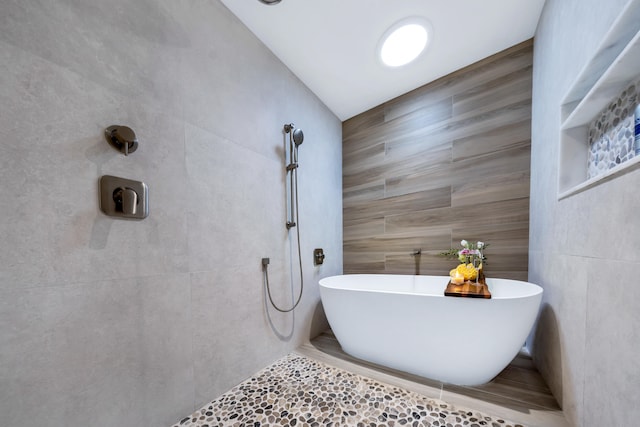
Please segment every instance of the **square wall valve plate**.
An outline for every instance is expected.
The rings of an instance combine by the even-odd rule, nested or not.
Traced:
[[[126,179],[113,176],[105,175],[100,178],[100,208],[106,215],[129,219],[143,219],[147,217],[149,212],[148,205],[148,186],[143,182]]]

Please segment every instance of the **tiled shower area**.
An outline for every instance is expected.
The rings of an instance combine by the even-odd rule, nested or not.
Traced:
[[[475,387],[453,386],[373,364],[351,357],[343,351],[332,333],[328,331],[257,373],[229,391],[178,422],[172,427],[255,426],[275,425],[294,426],[425,426],[478,427],[482,426],[503,427],[564,427],[568,426],[561,410],[527,355],[519,355],[507,368],[488,384]]]
[[[630,119],[640,88],[637,54],[608,58],[609,52],[639,49],[640,0],[546,0],[534,38],[343,122],[218,0],[2,0],[0,6],[0,426],[82,427],[345,426],[590,427],[636,425],[640,417],[640,372],[633,363],[640,351],[640,289],[634,275],[640,268],[640,161],[631,148]],[[530,281],[545,289],[539,315],[524,351],[492,382],[478,387],[457,387],[363,362],[344,353],[329,328],[318,290],[319,279],[344,273],[446,274],[452,266],[437,253],[456,247],[461,238],[488,242],[486,275]],[[284,123],[303,129],[305,141],[299,150],[300,237],[304,285],[301,302],[293,314],[275,312],[268,303],[261,260],[269,257],[269,278],[276,303],[287,306],[298,290],[294,237],[288,230]],[[138,222],[109,217],[100,212],[99,181],[109,175],[147,183],[150,215]],[[105,129],[113,125],[129,126],[138,136],[138,150],[125,156],[105,141]],[[609,90],[606,69],[625,77],[613,94]],[[321,247],[325,264],[313,265],[312,253]],[[591,112],[591,103],[604,92],[607,100]],[[473,355],[459,354],[460,363],[472,363]],[[407,328],[439,327],[409,324]]]

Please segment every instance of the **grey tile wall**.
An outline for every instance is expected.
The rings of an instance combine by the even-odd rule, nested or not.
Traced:
[[[35,424],[45,426],[168,426],[327,327],[319,306],[318,278],[342,272],[341,122],[218,1],[144,1],[3,0],[0,15],[0,271],[0,411],[3,425]],[[298,289],[297,270],[290,263],[295,235],[285,231],[284,135],[281,126],[289,121],[304,129],[306,139],[300,150],[300,208],[305,287],[302,304],[295,314],[278,315],[266,306],[260,258],[271,257],[270,276],[275,298],[285,304]],[[98,208],[98,178],[108,174],[146,181],[150,189],[150,216],[142,221],[123,221],[104,216]],[[126,158],[104,142],[103,129],[112,124],[125,124],[136,130],[141,147]],[[323,246],[328,258],[321,268],[312,266],[312,250]]]
[[[640,269],[640,224],[635,213],[640,210],[640,199],[636,195],[640,174],[635,171],[562,200],[557,200],[558,165],[560,141],[560,108],[564,97],[582,69],[599,47],[601,41],[628,1],[620,0],[606,2],[573,0],[569,1],[547,0],[535,36],[533,89],[529,280],[545,287],[543,306],[534,339],[530,340],[535,361],[572,425],[590,427],[605,425],[630,425],[640,417],[640,409],[632,400],[640,386],[636,370],[624,361],[633,360],[640,351],[640,342],[629,328],[638,322],[636,286],[624,277]],[[640,2],[633,0],[637,8]]]

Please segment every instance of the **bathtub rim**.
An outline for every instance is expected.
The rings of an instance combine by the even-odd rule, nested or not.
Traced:
[[[352,274],[341,274],[326,277],[319,280],[319,286],[326,288],[354,292],[375,293],[401,295],[424,297],[440,297],[445,298],[444,291],[448,282],[449,276],[421,275],[411,275],[382,273],[378,274],[372,273],[356,273]],[[351,286],[341,286],[334,284],[342,278],[361,279],[369,278],[374,276],[376,279],[387,278],[400,277],[406,280],[408,278],[437,281],[438,286],[441,284],[441,292],[414,292],[395,289],[375,289],[359,288]],[[471,298],[478,301],[503,300],[534,297],[543,294],[544,290],[541,286],[531,282],[512,279],[489,277],[486,279],[490,292],[493,286],[502,286],[514,284],[529,291],[513,295],[501,296],[492,294],[492,299],[487,299]],[[456,298],[454,297],[445,297],[448,298]]]

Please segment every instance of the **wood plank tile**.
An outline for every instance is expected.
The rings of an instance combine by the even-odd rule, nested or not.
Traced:
[[[384,106],[375,107],[365,112],[347,120],[342,125],[343,138],[349,138],[364,130],[367,130],[380,124],[384,123],[384,119],[385,115]]]
[[[551,396],[551,392],[547,385],[542,378],[537,372],[531,363],[530,367],[526,368],[520,366],[516,366],[514,361],[506,369],[504,369],[499,378],[495,382],[499,384],[503,383],[515,388],[516,387],[526,388],[529,391]],[[557,402],[553,402],[554,407],[557,407]]]
[[[445,146],[439,146],[429,150],[419,151],[408,157],[403,161],[395,161],[389,160],[387,168],[384,175],[385,179],[386,190],[385,194],[389,196],[405,194],[434,188],[435,180],[428,178],[430,174],[436,174],[442,170],[450,171],[451,159],[451,148],[449,144]],[[401,184],[411,182],[410,186],[403,185]],[[448,183],[439,187],[449,187]]]
[[[452,157],[453,161],[458,161],[468,159],[473,159],[483,155],[502,151],[508,149],[521,147],[530,145],[531,133],[531,123],[530,118],[522,121],[495,128],[467,137],[454,140],[452,144]]]
[[[515,250],[521,250],[528,247],[529,224],[526,222],[519,222],[480,226],[474,223],[467,224],[459,227],[452,228],[452,239],[458,245],[461,240],[465,239],[469,242],[482,241],[491,245],[485,249],[485,255],[495,254],[501,257],[506,254],[511,253]]]
[[[453,163],[453,167],[457,171],[452,180],[452,205],[457,207],[468,206],[473,206],[478,203],[524,198],[529,196],[530,176],[530,148],[528,145],[489,154],[472,159],[461,160]]]
[[[499,257],[500,258],[493,256],[485,266],[485,273],[487,277],[506,278],[526,281],[528,276],[527,270],[528,268],[528,253],[525,249],[522,253],[514,253]]]
[[[371,218],[396,214],[413,210],[422,210],[446,206],[450,206],[451,202],[450,200],[451,194],[449,187],[440,188],[390,197],[378,200],[355,201],[343,207],[343,214],[347,220],[355,220],[363,218]]]
[[[489,111],[524,100],[530,100],[532,96],[532,66],[530,65],[503,76],[501,76],[467,91],[454,96],[453,101],[453,117],[463,117],[468,114]]]
[[[406,130],[387,136],[379,136],[386,141],[387,156],[394,155],[394,151],[406,149],[404,145],[425,144],[439,145],[446,142],[470,137],[492,131],[498,128],[516,123],[531,121],[531,98],[520,101],[487,111],[475,112],[435,124],[429,127]]]
[[[496,255],[504,253],[491,267],[496,274],[526,278],[527,264],[530,177],[531,87],[532,42],[528,41],[391,101],[348,124],[343,146],[343,213],[345,244],[344,270],[349,272],[354,255],[368,253],[375,256],[375,268],[379,268],[382,256],[387,272],[415,272],[415,261],[407,255],[415,248],[434,251],[437,247],[420,245],[422,237],[434,228],[447,229],[454,238],[438,240],[438,250],[443,251],[457,243],[459,233],[464,233],[466,238],[476,232],[486,240],[495,239]],[[421,272],[449,272],[448,264],[426,253],[418,266]],[[361,269],[367,264],[360,257],[356,268]],[[384,218],[384,229],[380,229],[380,218]]]
[[[355,186],[349,187],[345,187],[343,191],[343,206],[351,206],[352,204],[364,201],[369,201],[383,199],[385,196],[385,185],[384,180],[378,180]]]
[[[364,185],[373,185],[378,183],[384,176],[386,169],[386,165],[379,165],[361,169],[356,172],[348,174],[347,173],[343,174],[343,190],[351,191],[354,187],[358,187]]]
[[[456,265],[450,260],[437,255],[440,251],[439,249],[430,251],[422,248],[422,254],[418,257],[407,254],[388,254],[385,258],[385,273],[394,274],[416,274],[416,267],[418,267],[418,274],[423,275],[448,275],[450,270]]]
[[[387,138],[385,143],[386,155],[386,159],[390,161],[400,161],[426,152],[430,150],[437,150],[441,147],[447,148],[451,148],[451,137],[447,129],[449,121],[445,121],[433,127],[416,129],[411,132],[405,132],[399,133]]]
[[[357,156],[357,153],[363,150],[366,150],[381,143],[384,144],[387,139],[386,135],[383,135],[378,131],[379,127],[373,127],[359,133],[348,137],[343,134],[343,142],[342,149],[343,157]]]
[[[408,232],[416,232],[425,227],[431,227],[445,224],[454,227],[460,227],[464,225],[472,224],[476,226],[497,225],[506,223],[529,222],[529,197],[495,202],[479,203],[475,206],[484,213],[480,217],[475,210],[451,207],[431,209],[398,214],[385,217],[385,229],[387,233]]]
[[[468,137],[514,123],[530,120],[531,114],[531,99],[525,99],[520,101],[498,108],[487,111],[476,112],[466,115],[461,118],[454,118],[450,120],[445,129],[452,140]]]
[[[533,40],[528,40],[441,78],[431,83],[414,90],[390,101],[385,104],[385,118],[388,122],[402,115],[408,114],[431,100],[437,100],[449,96],[462,93],[497,77],[507,75],[518,69],[532,65]]]
[[[414,140],[437,129],[441,128],[450,121],[452,108],[452,100],[449,98],[433,103],[429,103],[425,107],[405,116],[400,117],[381,126],[369,129],[367,133],[362,132],[353,139],[359,140],[365,136],[371,141],[375,138],[379,138],[387,143],[398,141]],[[350,143],[351,139],[344,141]]]
[[[510,366],[521,368],[528,370],[535,370],[535,366],[533,360],[531,356],[522,352],[520,352],[514,359],[511,363]]]
[[[343,260],[344,265],[343,270],[344,274],[349,274],[364,273],[369,274],[380,273],[384,273],[385,265],[385,257],[383,252],[351,252],[343,248]]]
[[[343,156],[348,157],[364,149],[378,144],[382,142],[387,143],[390,141],[419,138],[431,129],[441,128],[451,116],[452,112],[452,101],[450,98],[433,103],[431,103],[409,115],[401,117],[396,120],[387,123],[362,130],[356,134],[346,136],[343,130]]]
[[[384,141],[378,141],[372,145],[362,145],[359,149],[347,150],[343,150],[343,174],[351,174],[359,172],[364,169],[383,164],[386,160],[386,151]]]
[[[503,270],[494,269],[489,272],[491,277],[507,279],[524,281],[528,281],[528,270],[522,270],[518,271],[505,269]]]
[[[355,239],[361,239],[373,235],[382,235],[384,232],[384,217],[371,218],[366,218],[358,220],[353,220],[344,224],[343,233],[343,241],[347,241]]]
[[[421,248],[426,251],[438,251],[448,246],[451,236],[445,229],[436,229],[430,233],[419,236],[405,237],[394,237],[380,236],[350,240],[343,243],[343,251],[346,253],[362,253],[395,254],[410,255],[414,249]]]
[[[392,132],[397,129],[402,129],[409,130],[417,128],[425,128],[446,121],[452,117],[453,109],[453,97],[446,97],[437,101],[425,103],[411,112],[401,116],[395,117],[392,121],[387,117],[384,127],[380,125],[380,128],[388,129]]]
[[[433,190],[440,188],[450,188],[451,182],[451,176],[452,164],[442,164],[417,172],[408,175],[402,174],[392,177],[385,178],[385,194],[392,195],[398,195]]]
[[[470,209],[478,212],[477,205],[526,198],[530,195],[530,176],[527,170],[524,172],[504,173],[461,182],[456,182],[452,187],[452,206],[461,209]]]
[[[392,177],[400,175],[410,175],[416,171],[423,172],[432,168],[445,165],[449,165],[452,161],[452,146],[448,142],[443,144],[433,145],[427,142],[426,144],[419,143],[413,144],[408,144],[402,147],[404,149],[400,156],[398,151],[391,152],[387,151],[385,158],[385,163],[387,167],[385,177]]]

